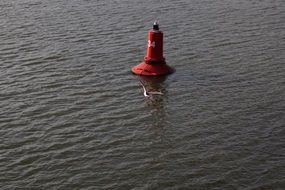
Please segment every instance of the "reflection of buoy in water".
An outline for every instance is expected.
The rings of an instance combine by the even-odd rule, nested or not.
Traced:
[[[139,75],[153,75],[153,76],[170,74],[170,73],[174,72],[174,69],[167,65],[163,56],[163,32],[159,30],[159,26],[157,22],[156,21],[153,25],[153,29],[148,32],[148,44],[146,54],[144,58],[144,61],[136,66],[133,67],[132,70],[133,73]]]

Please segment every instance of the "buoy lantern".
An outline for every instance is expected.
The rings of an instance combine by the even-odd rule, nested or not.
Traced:
[[[144,61],[136,66],[133,67],[132,70],[133,73],[139,75],[150,75],[154,76],[163,75],[169,74],[174,72],[174,69],[166,64],[165,59],[163,56],[163,32],[159,30],[159,26],[157,22],[154,22],[153,27],[153,29],[148,32],[148,40],[146,54],[144,58]]]

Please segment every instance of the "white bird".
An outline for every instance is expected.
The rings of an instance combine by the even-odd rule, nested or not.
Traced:
[[[144,93],[144,95],[146,98],[150,98],[152,94],[153,95],[163,95],[163,93],[158,91],[147,91],[143,83],[142,82],[141,80],[140,83],[142,85]]]

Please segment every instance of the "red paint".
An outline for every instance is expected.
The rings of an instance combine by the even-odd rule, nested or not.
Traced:
[[[135,74],[140,75],[162,75],[169,74],[175,71],[174,70],[174,69],[167,65],[166,64],[165,59],[163,56],[163,32],[159,30],[158,25],[159,24],[155,23],[154,22],[153,29],[148,32],[148,41],[146,54],[144,58],[144,61],[138,65],[132,68],[132,72]]]
[[[146,54],[144,59],[146,63],[157,62],[164,62],[163,53],[163,34],[161,31],[157,30],[150,30],[148,33],[148,41]]]

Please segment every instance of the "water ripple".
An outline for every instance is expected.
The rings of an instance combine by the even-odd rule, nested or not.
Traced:
[[[283,140],[285,79],[284,54],[285,47],[284,40],[284,7],[282,1],[243,1],[237,2],[184,0],[163,2],[118,0],[98,1],[52,1],[44,2],[37,0],[12,1],[4,0],[0,2],[0,73],[1,77],[0,108],[0,175],[1,187],[5,189],[190,189],[280,189],[284,183],[282,172],[284,156]],[[176,67],[176,72],[168,77],[154,78],[137,77],[130,73],[130,68],[142,60],[145,52],[146,34],[154,20],[159,20],[160,27],[164,32],[164,55],[168,64]],[[139,80],[143,80],[149,89],[162,91],[165,95],[154,100],[145,100]]]

